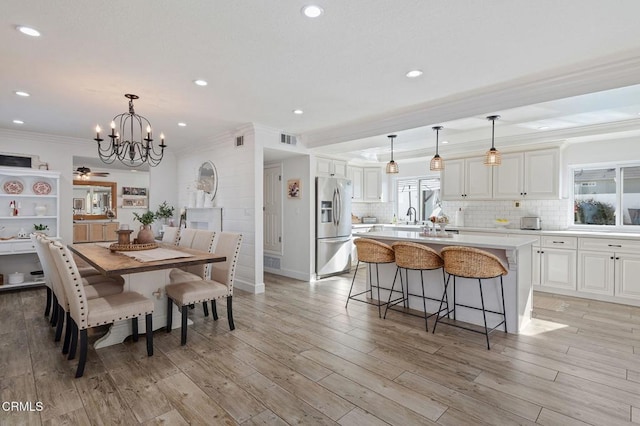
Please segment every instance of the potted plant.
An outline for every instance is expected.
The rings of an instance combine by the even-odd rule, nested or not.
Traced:
[[[155,240],[153,232],[151,226],[155,219],[155,213],[151,211],[147,211],[141,215],[135,212],[133,213],[135,220],[140,221],[141,225],[137,238],[137,243],[142,244],[153,243]]]
[[[173,206],[169,206],[166,201],[163,201],[159,206],[156,212],[155,213],[155,217],[159,219],[162,219],[164,224],[166,224],[168,218],[173,218],[173,217],[175,209]]]
[[[39,233],[41,233],[45,235],[47,235],[49,228],[47,225],[41,224],[34,224],[34,230]]]

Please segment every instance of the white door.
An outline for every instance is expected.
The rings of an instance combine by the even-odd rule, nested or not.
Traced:
[[[282,254],[282,243],[281,239],[282,231],[281,208],[282,210],[282,193],[283,189],[281,180],[282,170],[281,164],[265,166],[263,174],[263,203],[264,251],[276,254]]]
[[[463,200],[465,193],[464,182],[465,162],[462,158],[458,160],[450,160],[446,161],[445,168],[441,175],[441,200]]]
[[[541,279],[541,286],[545,287],[571,290],[576,291],[576,250],[569,250],[542,248],[541,265],[542,274]]]
[[[524,173],[523,169],[524,165],[524,155],[521,153],[515,153],[511,154],[506,154],[502,155],[502,162],[500,166],[491,167],[493,174],[493,198],[496,199],[516,200],[522,198],[524,185],[523,181]]]
[[[580,251],[578,255],[578,291],[583,292],[613,296],[614,292],[614,253]]]
[[[628,254],[622,254],[616,253],[615,260],[615,267],[616,281],[615,296],[639,300],[640,300],[640,271],[640,255]]]
[[[546,150],[534,151],[525,153],[524,168],[525,173],[524,178],[524,185],[525,197],[529,199],[559,199],[559,152],[555,150]]]

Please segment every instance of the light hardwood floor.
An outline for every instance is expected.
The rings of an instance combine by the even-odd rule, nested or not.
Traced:
[[[613,425],[640,421],[640,308],[537,293],[534,297],[534,321],[523,335],[492,333],[492,350],[486,350],[484,336],[440,325],[435,335],[424,331],[424,320],[392,311],[386,320],[378,319],[377,307],[353,302],[344,307],[350,283],[350,274],[310,283],[266,275],[266,294],[254,295],[237,291],[234,297],[235,331],[229,332],[224,303],[219,304],[220,321],[203,317],[201,305],[189,313],[195,324],[190,326],[187,346],[181,348],[179,330],[154,332],[155,356],[147,358],[144,338],[99,350],[90,350],[84,378],[73,379],[76,361],[66,361],[53,341],[54,332],[43,316],[45,289],[0,293],[0,389],[2,401],[43,402],[42,412],[0,412],[0,424],[93,424],[203,424],[275,424],[407,425],[422,424],[460,425],[471,424]]]

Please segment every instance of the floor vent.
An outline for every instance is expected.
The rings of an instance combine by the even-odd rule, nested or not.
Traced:
[[[295,136],[282,133],[280,142],[284,144],[290,145],[294,145],[294,147],[297,143],[297,140]]]
[[[274,257],[265,255],[264,258],[264,266],[268,268],[276,270],[280,270],[281,268],[280,261],[282,260],[278,257]]]
[[[244,145],[244,136],[237,136],[235,142],[235,147],[240,147]]]

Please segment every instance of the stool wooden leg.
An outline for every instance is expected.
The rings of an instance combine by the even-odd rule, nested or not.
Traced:
[[[171,298],[167,296],[167,308],[166,329],[167,334],[171,331],[172,327],[172,307],[173,303]]]
[[[399,267],[397,267],[396,270],[396,275],[394,276],[394,280],[392,284],[392,286],[386,306],[385,311],[383,318],[384,319],[386,319],[387,312],[389,309],[390,304],[392,295],[395,287],[396,280],[398,273]],[[401,287],[402,285],[402,275],[400,271]],[[404,291],[403,293],[403,298],[404,296]]]
[[[203,307],[203,310],[205,318],[206,317],[208,317],[209,313],[208,306],[208,302],[206,301],[202,303]]]
[[[378,303],[379,318],[382,318],[381,311],[380,291],[379,278],[379,270],[377,262],[376,265],[376,275],[377,291],[378,299],[377,297]]]
[[[72,361],[75,357],[77,347],[78,339],[78,329],[77,325],[73,319],[72,317],[71,320],[71,324],[72,330],[70,346],[68,358],[67,359]]]
[[[46,303],[44,316],[47,317],[49,316],[52,304],[52,292],[50,288],[46,286]]]
[[[152,314],[146,314],[145,318],[146,326],[146,336],[147,348],[148,356],[152,356],[153,354],[153,333]]]
[[[447,318],[450,319],[449,305],[448,300],[448,295],[446,292],[446,278],[444,269],[442,269],[443,281],[443,287],[445,287],[445,299],[447,314]]]
[[[65,315],[64,308],[60,305],[59,304],[56,308],[57,312],[57,320],[55,336],[54,341],[57,342],[61,340]]]
[[[183,347],[186,343],[187,339],[187,317],[188,309],[190,309],[186,306],[182,306],[181,327],[181,344]]]
[[[409,307],[408,296],[408,290],[409,292],[408,283],[408,269],[405,269],[405,280],[402,279],[402,272],[401,270],[399,271],[400,277],[401,288],[403,300],[403,304],[404,308],[408,308]],[[405,291],[405,287],[404,282],[406,282],[406,294]],[[394,280],[395,282],[395,278],[394,276]],[[391,299],[391,294],[390,297]]]
[[[450,275],[444,283],[444,290],[439,306],[438,311],[436,315],[436,318],[432,332],[433,333],[435,333],[436,328],[439,321],[441,317],[440,312],[442,311],[442,307],[445,300],[445,297],[447,297],[447,293],[449,282],[451,275]],[[449,312],[448,301],[447,302],[447,317]],[[455,276],[454,278],[454,283],[455,281]]]
[[[65,335],[62,352],[65,355],[69,353],[69,349],[71,338],[71,328],[72,330],[70,313],[68,311],[66,314],[66,322]]]
[[[482,280],[478,278],[479,285],[482,310],[484,322],[485,334],[487,345],[488,350],[490,350],[489,336],[488,332],[486,316],[484,301],[483,297],[482,284]]]
[[[227,299],[227,313],[230,330],[234,330],[235,328],[232,311],[232,296],[228,296]]]
[[[213,319],[216,321],[218,320],[218,316],[217,309],[216,300],[211,300],[211,307]]]
[[[136,342],[139,340],[138,323],[138,319],[136,316],[134,319],[133,317],[131,321],[132,325],[132,329],[133,341]]]
[[[428,317],[426,305],[426,301],[423,274],[423,270],[420,270],[421,280],[422,291],[423,305],[424,312],[425,326],[426,332],[428,332],[428,324],[427,319]]]
[[[77,378],[82,377],[84,370],[85,365],[87,356],[87,329],[80,330],[80,356],[75,377]]]

